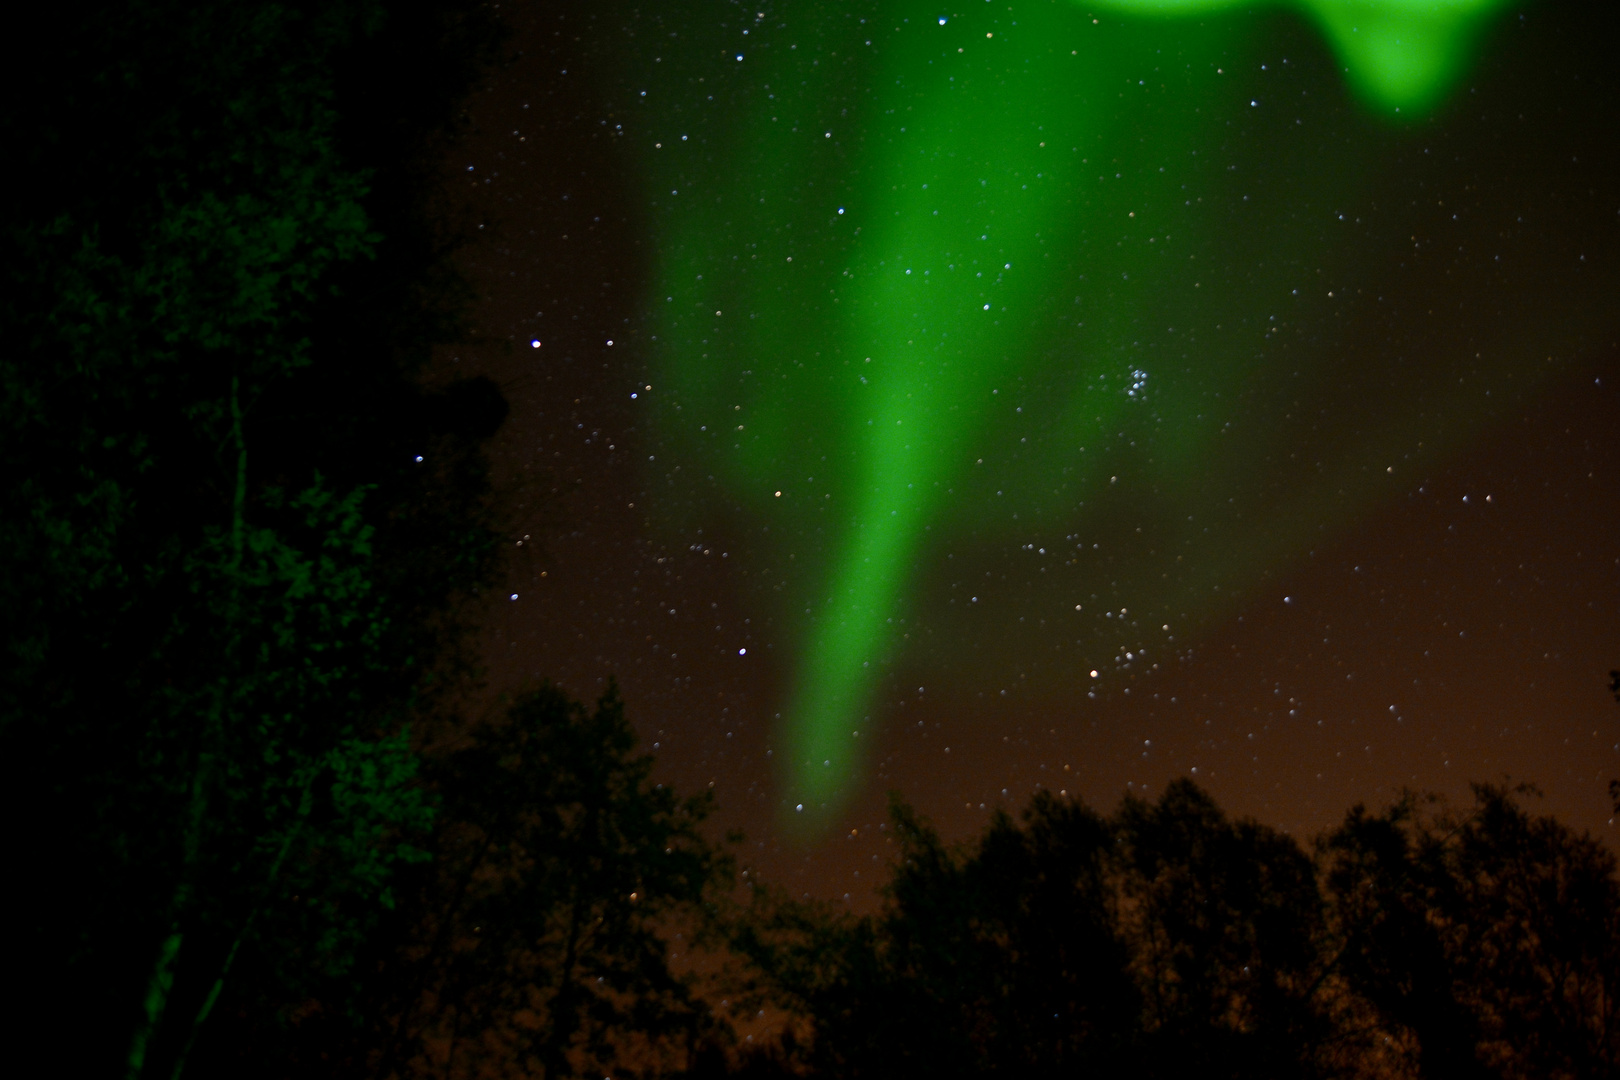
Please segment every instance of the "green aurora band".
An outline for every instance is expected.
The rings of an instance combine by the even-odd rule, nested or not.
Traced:
[[[1152,519],[1153,550],[1124,555],[1141,567],[1197,545],[1225,545],[1206,570],[1182,566],[1139,605],[1168,624],[1220,586],[1301,552],[1325,518],[1341,521],[1375,496],[1364,483],[1345,500],[1346,476],[1371,447],[1424,430],[1412,405],[1370,391],[1396,370],[1340,362],[1333,382],[1301,369],[1357,350],[1354,340],[1320,340],[1301,363],[1300,326],[1319,337],[1346,323],[1334,281],[1370,281],[1356,244],[1334,238],[1326,209],[1366,205],[1381,181],[1365,150],[1444,105],[1485,38],[1498,0],[1302,0],[1254,16],[1226,0],[1021,0],[942,4],[897,1],[836,6],[713,11],[636,45],[651,132],[642,165],[658,253],[651,315],[661,475],[695,482],[684,526],[711,522],[717,494],[756,530],[755,581],[778,606],[776,638],[796,659],[778,749],[789,821],[826,821],[858,784],[878,680],[924,646],[909,637],[922,608],[978,599],[920,597],[922,572],[954,556],[951,538],[1028,530],[1056,538]],[[1344,406],[1375,439],[1321,437],[1321,459],[1260,488],[1245,478],[1311,437],[1296,423],[1300,396],[1343,396],[1346,378],[1369,386],[1369,402]],[[1299,144],[1293,106],[1235,89],[1233,69],[1258,70],[1267,57],[1288,64],[1292,99],[1352,129],[1351,137]],[[1278,420],[1240,453],[1229,437],[1238,403]],[[1212,537],[1209,524],[1248,512],[1243,525]],[[1052,618],[1080,605],[1054,587]],[[1426,388],[1429,416],[1445,389]]]

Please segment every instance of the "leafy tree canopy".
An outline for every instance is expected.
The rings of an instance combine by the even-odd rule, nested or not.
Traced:
[[[14,863],[28,932],[9,969],[30,991],[9,1020],[55,1048],[68,1071],[178,1074],[243,952],[279,951],[282,1000],[345,972],[366,929],[395,899],[389,882],[430,820],[405,729],[453,658],[453,598],[475,589],[491,570],[495,536],[477,444],[491,423],[458,423],[457,395],[424,394],[416,379],[432,345],[454,333],[457,301],[445,258],[455,240],[432,214],[434,141],[453,125],[460,95],[496,40],[494,23],[475,5],[454,0],[185,4],[164,0],[114,0],[48,9],[10,65],[0,124],[19,189],[1,231],[0,452],[9,468],[0,499],[0,785],[23,835]]]

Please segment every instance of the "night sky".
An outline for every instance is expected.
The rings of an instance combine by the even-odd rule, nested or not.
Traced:
[[[1620,348],[1620,190],[1611,17],[1595,4],[1502,6],[1435,63],[1435,87],[1383,87],[1306,18],[1276,8],[1140,20],[1107,6],[998,1],[977,6],[897,4],[508,4],[512,56],[471,104],[472,129],[447,166],[477,233],[463,261],[478,291],[471,343],[441,356],[440,378],[490,374],[513,405],[492,452],[514,521],[508,583],[484,619],[491,694],[550,679],[587,698],[615,677],[663,779],[687,791],[711,786],[763,874],[798,891],[869,906],[883,866],[886,793],[897,791],[955,839],[1045,787],[1103,806],[1190,774],[1229,809],[1310,837],[1360,800],[1379,805],[1408,787],[1465,797],[1469,780],[1528,780],[1568,822],[1609,834],[1608,779],[1620,775],[1620,712],[1605,683],[1620,660]]]

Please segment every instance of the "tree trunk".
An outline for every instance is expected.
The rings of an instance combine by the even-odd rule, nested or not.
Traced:
[[[139,1080],[145,1069],[152,1041],[160,1029],[174,983],[176,962],[184,939],[183,926],[192,903],[203,828],[206,822],[209,788],[216,765],[216,751],[224,726],[231,680],[227,678],[236,650],[240,576],[245,544],[245,514],[247,475],[247,453],[242,424],[239,377],[232,375],[229,399],[231,419],[230,437],[235,450],[235,471],[231,518],[231,546],[226,575],[227,599],[224,615],[226,648],[224,670],[218,676],[201,735],[191,779],[186,827],[183,836],[179,875],[169,906],[171,927],[161,946],[148,979],[143,1011],[133,1037],[126,1063],[126,1080]]]

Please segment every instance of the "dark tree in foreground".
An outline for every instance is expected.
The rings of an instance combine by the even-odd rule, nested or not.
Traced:
[[[649,779],[653,759],[636,753],[634,734],[612,689],[591,710],[549,686],[518,700],[502,717],[471,732],[463,744],[430,757],[427,773],[442,805],[432,866],[402,910],[404,942],[381,966],[377,1015],[383,1021],[364,1073],[384,1077],[604,1076],[676,1071],[714,1026],[708,1007],[670,967],[668,937],[677,928],[702,931],[707,905],[729,881],[729,863],[698,831],[712,804],[708,797],[684,799]]]
[[[899,848],[887,914],[877,919],[854,919],[798,904],[783,904],[758,925],[744,925],[740,947],[763,967],[792,1007],[813,1016],[817,1034],[811,1061],[828,1075],[869,1076],[911,1075],[973,1076],[997,1067],[1036,1073],[1117,1066],[1138,1018],[1138,998],[1126,972],[1126,951],[1114,932],[1104,871],[1110,837],[1104,824],[1085,808],[1043,799],[1031,810],[1028,832],[998,817],[971,859],[952,852],[903,803],[893,806]]]
[[[1128,797],[1113,818],[1121,932],[1129,943],[1137,983],[1143,988],[1144,1065],[1152,1075],[1261,1076],[1330,1076],[1334,1068],[1320,1058],[1331,1032],[1319,947],[1324,927],[1323,905],[1310,858],[1291,837],[1251,821],[1229,821],[1204,791],[1184,780],[1172,784],[1156,804]]]
[[[999,814],[974,846],[952,851],[902,803],[894,806],[895,866],[883,912],[865,919],[763,893],[737,932],[736,947],[757,963],[761,994],[802,1019],[809,1034],[765,1075],[867,1076],[1073,1076],[1313,1078],[1610,1077],[1617,1072],[1616,990],[1620,980],[1620,885],[1613,856],[1596,841],[1522,809],[1514,792],[1482,785],[1470,813],[1428,813],[1411,797],[1375,816],[1358,807],[1310,852],[1274,829],[1225,817],[1205,792],[1180,780],[1153,803],[1129,797],[1106,819],[1080,804],[1037,794],[1020,825]]]
[[[1309,857],[1287,837],[1253,823],[1228,821],[1200,789],[1181,781],[1155,805],[1129,799],[1111,820],[1044,792],[1035,798],[1020,825],[999,814],[974,848],[953,852],[902,803],[893,808],[898,855],[884,913],[860,920],[790,903],[769,904],[741,934],[739,947],[755,959],[781,1000],[809,1017],[816,1033],[808,1062],[827,1076],[1057,1076],[1061,1075],[1212,1076],[1323,1075],[1314,1058],[1328,1024],[1318,998],[1321,906]]]
[[[1480,784],[1472,811],[1429,814],[1411,797],[1375,816],[1357,807],[1323,845],[1323,867],[1343,941],[1339,964],[1353,992],[1370,1002],[1389,1026],[1415,1040],[1420,1075],[1431,1077],[1606,1077],[1620,1072],[1620,892],[1614,856],[1605,846],[1550,819],[1528,815],[1509,789]]]
[[[4,1014],[12,1045],[47,1047],[57,1071],[84,1075],[173,1076],[207,1056],[207,1032],[252,997],[278,1015],[312,988],[345,979],[357,948],[392,901],[391,877],[422,854],[408,842],[429,824],[405,727],[428,703],[453,641],[452,601],[486,578],[494,550],[476,425],[451,423],[415,380],[432,344],[451,333],[456,299],[444,286],[448,237],[430,224],[432,147],[491,38],[488,20],[460,1],[186,4],[162,0],[40,7],[6,67],[0,122],[15,190],[0,235],[0,451],[9,477],[0,491],[0,795],[16,838],[6,864],[17,926],[5,958],[16,1006]]]

